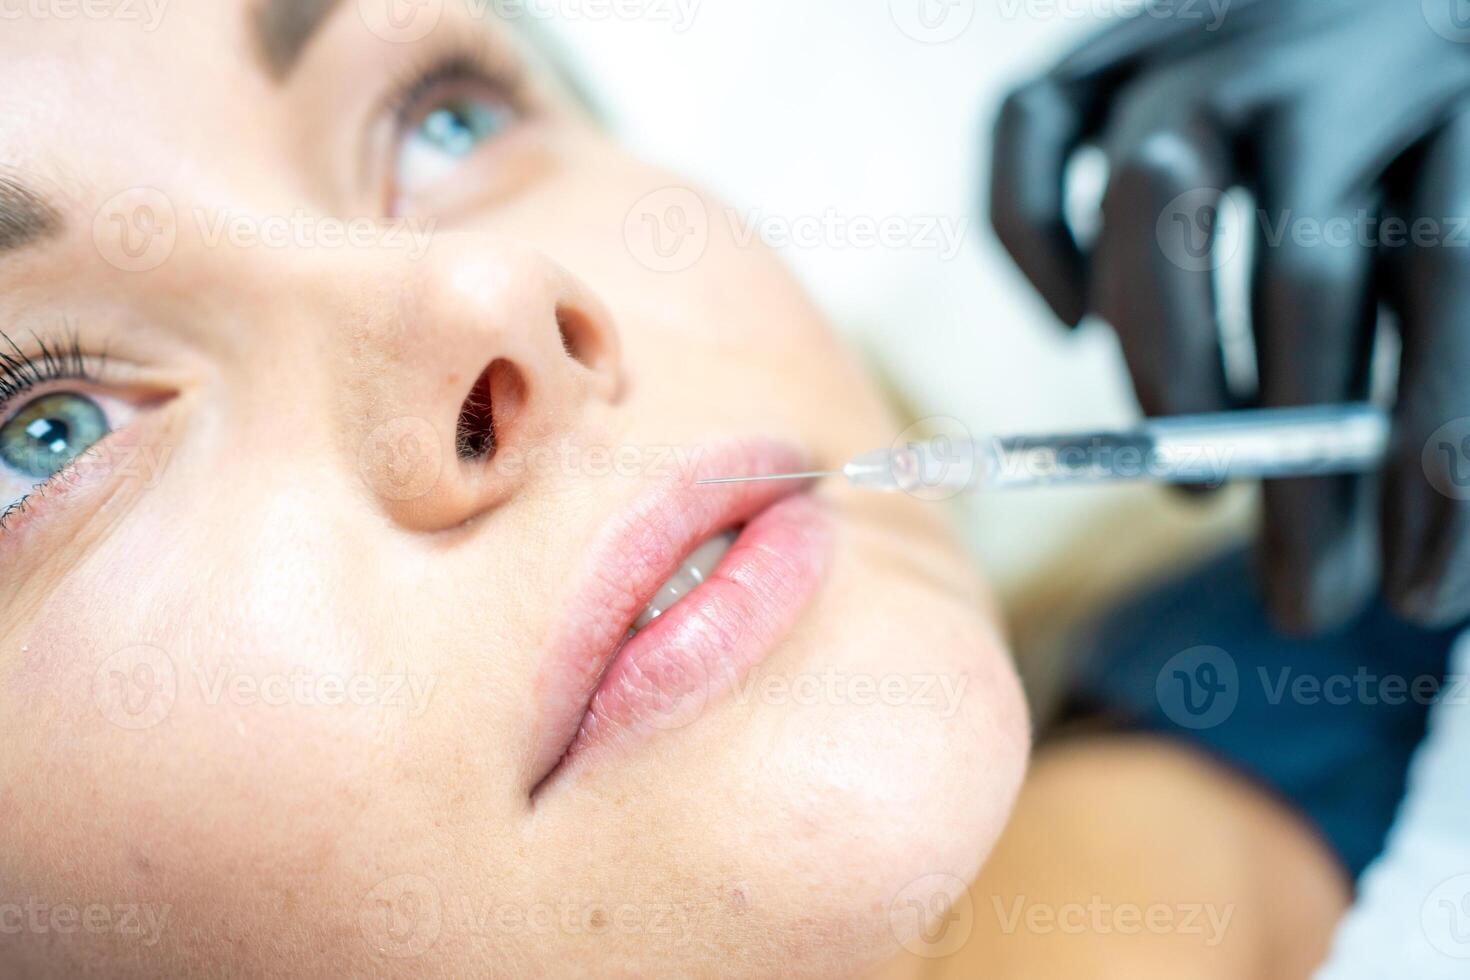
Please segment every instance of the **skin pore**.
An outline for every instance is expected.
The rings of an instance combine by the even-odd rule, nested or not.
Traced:
[[[692,198],[685,182],[631,158],[588,120],[512,26],[452,0],[422,37],[368,15],[374,4],[297,3],[293,10],[224,0],[170,6],[152,31],[120,18],[26,16],[0,31],[0,241],[0,323],[16,362],[42,365],[0,407],[0,427],[43,396],[65,409],[8,430],[12,445],[87,451],[48,480],[0,464],[0,738],[0,959],[22,976],[293,975],[854,976],[885,960],[924,925],[901,900],[972,876],[1001,831],[1026,763],[1027,720],[985,588],[927,502],[811,490],[831,545],[814,590],[736,690],[717,692],[666,729],[613,740],[584,764],[546,776],[544,698],[560,628],[576,614],[592,551],[655,485],[689,480],[706,446],[759,437],[825,464],[891,442],[901,427],[778,261],[712,220],[702,255],[672,271],[637,238],[641,202]],[[467,399],[482,422],[476,451],[461,455]],[[109,432],[92,446],[69,446],[97,417]]]

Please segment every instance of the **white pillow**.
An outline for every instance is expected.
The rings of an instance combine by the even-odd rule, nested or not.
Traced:
[[[1387,849],[1362,878],[1359,899],[1339,929],[1328,964],[1317,974],[1317,980],[1462,980],[1470,976],[1470,637],[1468,633],[1459,643],[1451,662],[1450,677],[1431,715],[1429,733],[1410,766],[1408,793],[1389,837]]]

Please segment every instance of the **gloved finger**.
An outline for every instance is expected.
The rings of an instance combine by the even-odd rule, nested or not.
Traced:
[[[1278,23],[1282,13],[1280,0],[1216,0],[1190,4],[1174,0],[1155,0],[1147,11],[1117,19],[1068,55],[1050,74],[1064,84],[1084,83],[1095,85],[1100,82],[1111,88],[1130,78],[1141,62],[1165,55],[1176,62],[1203,50],[1211,49],[1232,38]]]
[[[990,220],[999,240],[1061,321],[1074,327],[1084,315],[1085,259],[1065,218],[1065,177],[1068,162],[1087,134],[1086,101],[1080,89],[1068,88],[1047,77],[1011,92],[1002,106],[993,137],[990,207]]]
[[[1148,128],[1161,115],[1145,102],[1135,106],[1137,127],[1125,124],[1109,136],[1110,181],[1104,197],[1102,229],[1093,254],[1089,292],[1092,308],[1117,330],[1141,406],[1147,415],[1165,415],[1223,410],[1230,405],[1216,315],[1214,273],[1220,257],[1215,247],[1224,188],[1229,185],[1229,153],[1224,139],[1204,123]]]
[[[1073,326],[1086,314],[1087,261],[1068,224],[1065,212],[1067,166],[1079,147],[1097,131],[1118,88],[1129,80],[1143,62],[1165,50],[1178,57],[1197,47],[1219,42],[1219,32],[1242,30],[1260,18],[1253,15],[1261,0],[1250,0],[1229,18],[1200,7],[1191,12],[1165,11],[1165,17],[1147,11],[1118,21],[1076,49],[1045,77],[1014,90],[1003,103],[993,133],[990,190],[990,220],[1004,248],[1062,321]]]
[[[1364,233],[1367,210],[1351,202],[1314,203],[1321,195],[1309,186],[1310,176],[1260,190],[1251,303],[1262,406],[1283,407],[1364,400],[1370,395],[1376,297],[1373,279],[1375,252]],[[1380,583],[1375,481],[1362,475],[1267,482],[1264,489],[1264,527],[1258,554],[1270,610],[1280,625],[1297,633],[1339,626],[1361,611]]]
[[[1466,229],[1470,216],[1470,113],[1451,119],[1425,146],[1405,192],[1407,240],[1393,257],[1392,301],[1400,316],[1403,344],[1394,444],[1386,477],[1383,521],[1385,584],[1389,600],[1408,617],[1427,625],[1450,625],[1470,616],[1470,247]]]

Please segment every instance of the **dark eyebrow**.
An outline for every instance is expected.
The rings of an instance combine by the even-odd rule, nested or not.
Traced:
[[[248,14],[255,39],[258,54],[268,75],[276,82],[282,82],[289,76],[310,40],[339,4],[340,0],[264,0]]]
[[[13,251],[59,233],[63,223],[60,213],[40,195],[22,183],[17,175],[0,166],[0,252]]]

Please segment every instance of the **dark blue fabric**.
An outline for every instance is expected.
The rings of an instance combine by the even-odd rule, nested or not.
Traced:
[[[1423,737],[1432,698],[1457,694],[1445,679],[1450,651],[1459,630],[1428,632],[1411,627],[1382,608],[1374,608],[1345,630],[1313,638],[1286,638],[1272,630],[1258,597],[1247,554],[1233,553],[1113,611],[1089,636],[1065,716],[1104,716],[1124,729],[1166,734],[1196,744],[1294,804],[1317,827],[1355,878],[1379,854],[1403,793],[1409,758]]]

